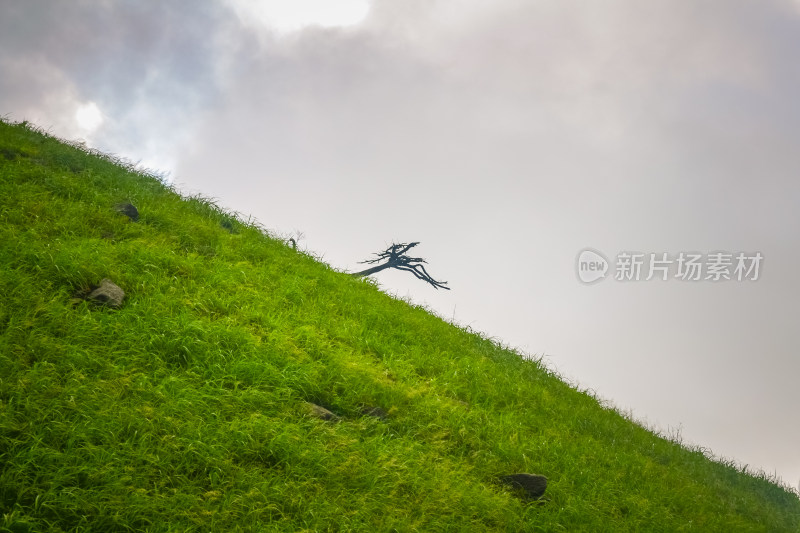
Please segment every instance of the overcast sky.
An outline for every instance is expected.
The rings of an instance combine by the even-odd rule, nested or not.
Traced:
[[[800,482],[800,418],[798,414],[800,258],[800,3],[796,0],[492,0],[382,0],[343,2],[286,1],[150,2],[86,0],[75,2],[0,0],[0,115],[38,125],[165,172],[185,193],[201,193],[283,235],[302,232],[301,246],[338,269],[351,270],[392,242],[422,241],[415,251],[428,260],[431,275],[449,282],[452,291],[438,291],[403,272],[387,271],[375,276],[386,291],[428,306],[440,315],[544,359],[562,375],[649,424],[757,470],[777,475],[796,488]],[[762,256],[757,279],[682,281],[673,262],[668,280],[646,279],[651,252],[677,262],[680,253],[699,253],[707,270],[710,253],[722,252],[746,257]],[[609,262],[606,278],[587,285],[578,278],[577,256],[585,247],[599,251]],[[615,280],[621,252],[646,253],[640,280]]]

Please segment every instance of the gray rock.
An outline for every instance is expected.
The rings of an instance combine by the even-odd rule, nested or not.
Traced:
[[[228,231],[230,233],[235,234],[239,233],[237,228],[233,220],[229,219],[225,219],[220,222],[221,227]]]
[[[539,499],[544,495],[547,485],[547,480],[546,476],[524,473],[518,473],[516,474],[506,475],[499,477],[502,482],[521,491],[526,499],[535,500]]]
[[[368,416],[384,420],[388,418],[388,414],[385,410],[380,407],[365,407],[361,409],[361,415]]]
[[[311,415],[326,421],[338,421],[340,417],[335,414],[327,409],[323,407],[310,402],[305,402]]]
[[[115,209],[116,211],[124,215],[129,217],[132,221],[136,222],[139,218],[139,214],[138,210],[135,206],[130,203],[123,203],[115,205]]]
[[[125,294],[121,288],[108,279],[103,279],[98,286],[94,288],[85,298],[86,300],[109,306],[110,307],[117,308],[121,307]]]

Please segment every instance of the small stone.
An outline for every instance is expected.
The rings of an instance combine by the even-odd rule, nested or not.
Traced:
[[[124,215],[129,217],[132,221],[136,222],[139,218],[139,214],[138,210],[135,206],[130,203],[123,203],[115,205],[115,209],[116,211]]]
[[[326,421],[337,421],[340,417],[335,414],[327,409],[321,406],[314,404],[310,402],[306,402],[311,415]]]
[[[226,230],[230,233],[234,234],[238,233],[238,231],[232,219],[224,219],[220,224],[222,228]]]
[[[383,420],[388,419],[388,414],[385,410],[380,407],[364,407],[361,411],[362,415],[377,418]]]
[[[525,473],[518,473],[509,475],[501,476],[500,480],[506,484],[522,491],[527,499],[536,500],[540,498],[544,495],[547,485],[547,479],[545,476]]]
[[[121,307],[125,294],[121,288],[108,279],[103,279],[98,286],[94,288],[86,297],[86,300],[95,302],[115,308]]]

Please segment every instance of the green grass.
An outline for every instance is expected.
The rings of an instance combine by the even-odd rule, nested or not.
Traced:
[[[201,198],[183,198],[159,180],[79,146],[67,145],[24,124],[0,124],[0,531],[221,531],[623,531],[800,532],[800,499],[785,486],[659,436],[566,383],[542,366],[471,332],[454,327],[425,310],[381,293],[373,283],[340,273]],[[519,471],[548,476],[547,502],[527,503],[497,481],[498,476]],[[106,277],[126,291],[124,307],[114,310],[75,300],[73,295]],[[342,417],[337,423],[310,417],[305,401],[323,405]],[[114,204],[130,200],[142,215],[136,223],[114,211]],[[361,415],[363,409],[378,406],[390,414],[384,419]]]

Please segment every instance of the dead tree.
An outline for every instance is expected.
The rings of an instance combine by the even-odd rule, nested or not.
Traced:
[[[386,262],[359,272],[350,274],[355,277],[367,276],[389,268],[393,268],[410,272],[419,279],[427,282],[435,288],[451,289],[446,286],[448,282],[440,282],[435,280],[428,274],[423,265],[427,262],[421,258],[408,257],[404,254],[409,250],[420,243],[418,242],[394,244],[379,254],[375,254],[377,258],[360,262],[360,264],[374,264],[385,260]]]

